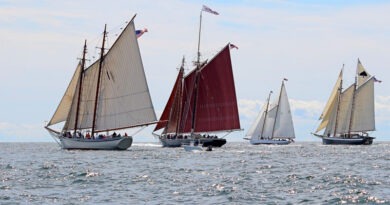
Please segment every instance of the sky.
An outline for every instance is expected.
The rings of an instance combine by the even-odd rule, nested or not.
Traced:
[[[390,2],[379,0],[364,1],[360,0],[236,0],[185,1],[175,0],[124,0],[106,1],[100,0],[82,1],[72,0],[62,1],[40,0],[0,0],[0,142],[52,142],[53,140],[43,127],[53,114],[72,76],[82,52],[83,40],[88,39],[88,60],[93,61],[98,54],[97,47],[101,41],[104,24],[108,26],[108,45],[112,44],[121,27],[136,14],[135,24],[138,29],[148,28],[149,32],[138,39],[146,76],[157,116],[161,114],[171,91],[183,54],[187,60],[186,68],[191,69],[190,61],[195,60],[196,55],[200,8],[205,4],[221,15],[204,14],[202,24],[201,51],[203,59],[210,58],[229,42],[233,43],[240,48],[231,52],[241,125],[244,131],[232,133],[227,137],[227,141],[243,141],[246,132],[257,115],[270,90],[278,93],[282,78],[289,78],[286,87],[292,110],[297,141],[320,141],[310,134],[318,124],[318,120],[332,89],[341,68],[345,63],[344,88],[353,82],[358,57],[369,73],[384,81],[375,85],[376,132],[371,133],[379,141],[386,141],[390,139],[387,135],[390,130],[390,95],[387,84],[390,80],[390,26]],[[149,126],[133,138],[135,142],[158,142],[151,134],[153,126]]]

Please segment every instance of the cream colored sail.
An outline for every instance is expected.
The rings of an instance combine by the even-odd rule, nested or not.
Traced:
[[[62,99],[61,100],[54,114],[48,124],[48,126],[62,122],[66,120],[68,116],[76,90],[77,85],[79,81],[80,76],[81,64],[79,63],[73,76]]]
[[[358,79],[357,84],[358,82],[357,87],[359,87],[365,83],[365,82],[371,78],[371,75],[369,74],[361,63],[359,59],[358,58],[357,71],[357,75]]]
[[[278,112],[277,115],[276,120],[273,137],[275,138],[284,139],[291,138],[295,138],[295,135],[293,123],[292,116],[289,103],[287,93],[284,84],[283,84],[281,89],[281,93]]]
[[[321,123],[315,131],[316,133],[328,126],[335,108],[336,102],[337,102],[338,90],[341,86],[342,81],[343,71],[341,71],[334,87],[331,94],[329,99],[325,107],[325,108],[320,117]]]
[[[156,118],[149,91],[140,54],[133,21],[131,21],[105,56],[102,66],[101,75],[101,82],[99,92],[99,96],[97,104],[96,129],[98,131],[117,129],[148,123],[156,120]],[[94,110],[99,61],[97,61],[86,70],[84,75],[82,93],[80,104],[78,129],[84,129],[92,127],[93,116]],[[72,110],[67,129],[73,129],[77,106],[72,106]]]
[[[265,104],[259,113],[257,117],[251,126],[251,127],[248,131],[246,135],[247,136],[251,136],[251,139],[259,139],[260,137],[261,132],[265,117],[265,114],[266,106]]]
[[[370,131],[375,131],[375,113],[374,90],[374,82],[375,82],[374,78],[371,78],[362,85],[356,90],[355,103],[353,115],[351,131],[353,132]]]

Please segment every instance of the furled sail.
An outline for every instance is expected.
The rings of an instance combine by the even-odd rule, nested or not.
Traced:
[[[103,59],[101,73],[100,85],[97,106],[96,127],[96,131],[102,131],[118,129],[145,124],[156,120],[156,118],[149,91],[145,75],[134,27],[134,21],[131,21],[126,27]],[[79,122],[78,129],[92,128],[97,79],[98,81],[99,60],[85,70],[83,79],[82,94],[80,102],[79,115]],[[72,106],[67,129],[74,129],[74,123],[77,106]]]
[[[81,64],[79,63],[73,76],[62,99],[61,100],[54,114],[48,124],[48,126],[62,122],[66,120],[67,118],[72,105],[73,99],[75,95],[77,86],[79,81],[81,70]]]
[[[315,131],[316,133],[328,126],[332,116],[332,113],[334,113],[336,105],[338,93],[338,90],[341,86],[342,81],[343,71],[341,71],[334,87],[326,105],[325,108],[320,117],[321,123]]]
[[[359,59],[358,58],[357,71],[358,82],[357,87],[358,87],[362,85],[368,80],[370,79],[371,75],[369,74],[361,63]]]
[[[373,131],[375,130],[375,113],[374,90],[374,78],[371,78],[362,85],[356,90],[355,102],[353,114],[352,125],[351,130],[352,132]]]
[[[273,137],[276,138],[295,138],[295,135],[293,123],[292,116],[289,103],[287,93],[284,84],[283,84],[281,89],[279,106],[278,113],[277,113],[275,125]]]

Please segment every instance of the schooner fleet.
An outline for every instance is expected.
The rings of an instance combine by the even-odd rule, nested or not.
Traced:
[[[156,117],[143,66],[134,23],[135,15],[128,23],[111,47],[107,51],[106,44],[107,29],[105,25],[100,53],[100,58],[87,67],[86,63],[87,41],[83,45],[83,55],[55,112],[45,127],[60,145],[64,149],[113,150],[126,150],[132,145],[133,137],[122,131],[131,128],[143,129],[146,125],[157,124],[152,134],[157,137],[163,147],[180,147],[184,145],[197,144],[206,147],[221,147],[227,142],[224,137],[217,137],[217,133],[228,133],[241,130],[233,70],[230,54],[232,48],[238,48],[232,44],[228,43],[211,59],[202,61],[200,57],[200,43],[202,20],[202,11],[218,15],[218,13],[203,5],[200,18],[197,59],[193,70],[185,74],[185,61],[184,57],[167,103],[158,121]],[[355,82],[347,88],[343,89],[343,68],[341,71],[327,103],[320,117],[320,124],[313,134],[322,139],[323,144],[336,144],[367,145],[372,144],[374,137],[370,136],[368,132],[375,131],[374,83],[378,81],[375,77],[370,75],[358,59]],[[267,144],[286,145],[294,142],[295,136],[293,119],[285,84],[286,78],[284,78],[277,96],[271,103],[271,90],[266,102],[255,120],[246,135],[250,143],[254,145]],[[64,123],[61,130],[54,130],[53,125]],[[317,134],[323,130],[323,134]]]

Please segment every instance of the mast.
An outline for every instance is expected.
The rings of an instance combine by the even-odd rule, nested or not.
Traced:
[[[84,45],[82,61],[81,65],[80,74],[80,80],[78,94],[78,98],[76,112],[75,121],[74,130],[74,134],[76,134],[78,122],[79,111],[81,96],[82,88],[83,74],[85,66],[85,58],[87,46],[87,40],[85,40],[85,44]]]
[[[284,84],[284,80],[283,78],[282,83],[279,96],[278,102],[276,110],[275,118],[272,131],[272,139],[274,136],[274,132],[276,124],[277,116],[278,116],[278,112],[280,104],[281,97],[282,91]]]
[[[355,104],[356,92],[358,77],[359,73],[358,75],[358,67],[357,68],[357,73],[356,73],[354,86],[353,93],[351,109],[351,113],[349,122],[348,137],[351,137],[351,132],[353,119]],[[358,65],[359,67],[359,58],[358,60]]]
[[[105,28],[104,29],[102,45],[101,50],[101,54],[99,64],[98,75],[97,84],[96,93],[94,109],[93,119],[92,130],[92,137],[94,137],[95,128],[96,122],[96,118],[97,106],[99,90],[101,74],[102,64],[103,64],[104,52],[105,41],[106,33],[106,28],[107,24],[105,24]]]
[[[339,90],[338,98],[337,100],[337,104],[336,119],[335,124],[334,137],[336,137],[337,130],[338,124],[338,118],[340,107],[341,94],[342,90],[342,86],[343,82],[342,77],[341,80],[340,85],[338,90]],[[343,73],[344,65],[343,63],[342,71]]]
[[[194,92],[194,96],[193,103],[194,101],[193,109],[191,125],[191,135],[192,137],[194,133],[195,123],[196,111],[197,95],[197,91],[198,83],[199,79],[198,78],[200,67],[200,42],[201,34],[202,16],[202,11],[201,9],[200,16],[199,32],[198,39],[198,45],[197,58],[195,79]]]
[[[263,137],[263,133],[267,117],[269,104],[270,100],[270,97],[272,93],[272,91],[270,91],[268,98],[266,109],[265,114],[264,120],[261,133],[260,137]]]
[[[183,90],[184,92],[183,88],[184,74],[184,67],[185,59],[183,55],[182,63],[181,67],[179,72],[180,72],[181,77],[180,81],[181,81],[180,87],[179,100],[179,106],[178,119],[176,127],[176,133],[175,131],[176,136],[178,134],[178,130],[181,122],[182,106]]]

